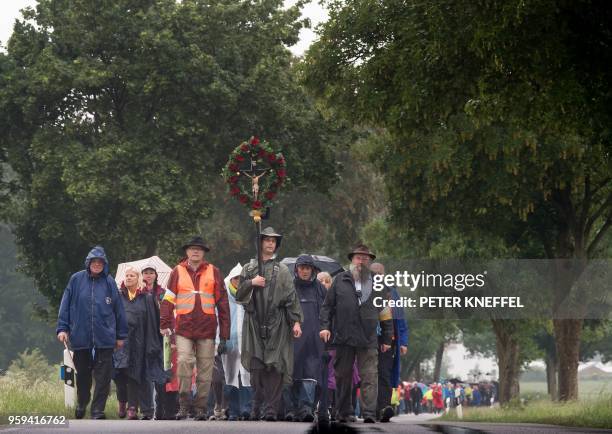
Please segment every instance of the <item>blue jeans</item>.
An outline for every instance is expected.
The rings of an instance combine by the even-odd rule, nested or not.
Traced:
[[[251,387],[243,386],[237,387],[229,385],[224,385],[224,394],[226,395],[229,406],[229,417],[233,416],[237,418],[241,416],[250,414],[251,410],[251,404],[252,394]]]
[[[316,386],[317,382],[313,380],[295,380],[292,385],[285,387],[283,391],[283,397],[285,408],[285,413],[287,414],[292,413],[295,417],[302,418],[307,415],[312,415],[314,407],[315,395]]]

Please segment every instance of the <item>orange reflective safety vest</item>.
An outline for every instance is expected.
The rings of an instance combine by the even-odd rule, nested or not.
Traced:
[[[193,311],[195,304],[196,294],[200,294],[200,300],[203,312],[206,314],[215,315],[215,307],[214,288],[215,284],[214,273],[212,264],[209,264],[203,274],[200,275],[199,282],[199,287],[197,291],[194,287],[193,282],[186,268],[182,266],[178,266],[178,279],[176,301],[176,314],[179,315],[187,314]]]

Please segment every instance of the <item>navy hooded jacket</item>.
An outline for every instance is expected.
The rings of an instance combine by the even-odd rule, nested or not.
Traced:
[[[72,350],[79,350],[95,348],[101,349],[114,348],[117,340],[125,340],[128,335],[128,328],[123,304],[114,280],[109,274],[108,260],[102,247],[96,246],[89,253],[85,261],[85,269],[72,275],[64,292],[60,306],[56,333],[65,332],[69,333],[69,339]],[[93,277],[89,270],[90,263],[94,258],[102,259],[105,263],[103,271],[97,276]]]

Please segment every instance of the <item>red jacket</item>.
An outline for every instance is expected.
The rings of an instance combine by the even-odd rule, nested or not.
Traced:
[[[215,283],[214,294],[217,314],[208,315],[202,311],[200,294],[196,294],[194,308],[189,314],[179,315],[175,320],[174,313],[175,305],[171,302],[164,299],[160,307],[161,314],[160,329],[175,329],[176,334],[191,339],[215,339],[218,323],[220,339],[229,339],[231,326],[229,302],[220,271],[213,265],[203,261],[196,271],[192,270],[185,259],[171,271],[168,285],[168,289],[175,294],[177,294],[178,273],[177,266],[184,266],[192,279],[195,288],[199,288],[199,280],[208,266],[213,267]]]

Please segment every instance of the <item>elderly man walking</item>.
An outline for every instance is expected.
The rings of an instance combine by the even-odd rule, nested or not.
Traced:
[[[293,278],[286,265],[276,260],[276,252],[281,244],[282,236],[275,232],[273,228],[269,227],[263,230],[260,238],[263,270],[259,270],[258,259],[253,259],[243,268],[236,296],[236,302],[245,306],[245,315],[243,325],[241,358],[242,364],[251,374],[251,384],[254,392],[251,419],[257,419],[261,416],[268,421],[276,421],[284,382],[289,383],[293,368],[293,346],[292,337],[299,338],[302,333],[300,324],[303,320],[302,310],[293,283]]]
[[[96,246],[89,253],[85,261],[85,269],[72,275],[64,292],[60,307],[57,328],[57,339],[64,343],[69,342],[74,353],[74,362],[76,370],[77,402],[75,413],[77,419],[83,418],[91,396],[92,372],[95,386],[90,416],[94,419],[104,419],[106,402],[109,394],[113,366],[112,362],[113,350],[121,348],[128,335],[128,327],[124,307],[115,281],[109,274],[108,262],[104,249],[100,246]]]
[[[179,409],[175,419],[184,419],[188,417],[191,399],[192,374],[195,360],[197,369],[196,383],[197,387],[197,396],[194,404],[196,420],[206,420],[208,394],[211,386],[215,351],[215,341],[218,325],[220,335],[219,352],[222,353],[230,333],[230,310],[227,295],[221,274],[217,267],[204,260],[205,253],[210,251],[201,237],[195,237],[182,246],[186,256],[171,272],[167,290],[161,305],[161,313],[160,332],[166,336],[172,333],[172,326],[174,325],[178,358],[179,398]]]
[[[379,308],[374,305],[373,298],[381,295],[373,290],[373,278],[368,265],[376,257],[366,245],[360,244],[347,255],[351,262],[350,269],[337,275],[331,287],[328,291],[320,315],[320,337],[325,342],[331,341],[336,348],[336,357],[334,365],[336,374],[337,396],[337,420],[342,423],[347,422],[351,415],[351,400],[353,365],[355,358],[361,379],[361,408],[365,423],[375,423],[376,417],[378,374],[378,356],[379,338],[376,327],[381,326],[380,351],[385,352],[390,349],[393,333],[392,315],[389,308]]]

